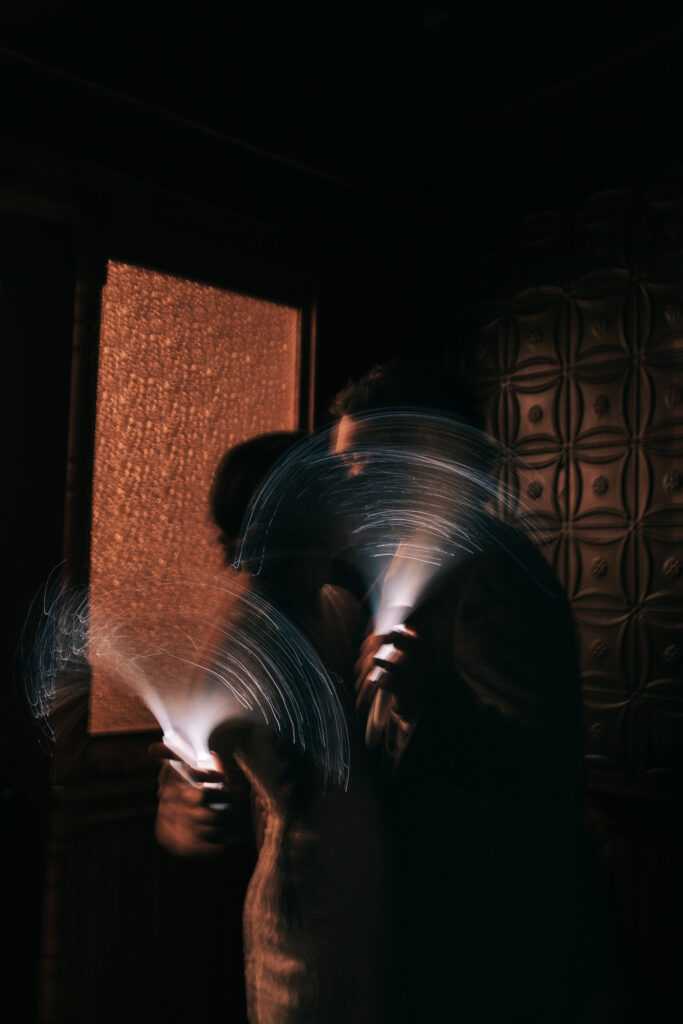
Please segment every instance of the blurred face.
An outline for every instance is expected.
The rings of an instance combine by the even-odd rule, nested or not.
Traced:
[[[345,414],[339,420],[332,430],[331,439],[331,453],[340,456],[346,467],[346,474],[351,477],[359,475],[366,468],[368,460],[354,450],[354,445],[358,440],[358,426],[351,415]]]

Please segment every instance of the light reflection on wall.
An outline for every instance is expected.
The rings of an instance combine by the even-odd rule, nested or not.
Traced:
[[[171,609],[181,616],[174,594],[173,579],[220,580],[225,572],[207,509],[207,497],[214,469],[225,449],[260,432],[298,426],[299,310],[133,266],[110,262],[102,301],[94,469],[90,593],[93,618],[112,589],[130,595],[130,613],[161,641]],[[94,663],[89,728],[95,732],[142,728],[155,724],[141,703]],[[209,640],[194,636],[200,647]],[[218,594],[215,612],[220,615]]]

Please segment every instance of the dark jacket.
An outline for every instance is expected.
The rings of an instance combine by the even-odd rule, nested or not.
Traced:
[[[595,879],[582,822],[583,783],[579,685],[575,636],[569,608],[558,581],[537,549],[521,533],[499,525],[485,551],[470,557],[436,581],[408,622],[421,636],[420,656],[424,662],[425,706],[401,754],[389,758],[397,843],[398,943],[397,1018],[414,1021],[525,1022],[580,1021],[599,977],[605,927],[597,912]]]

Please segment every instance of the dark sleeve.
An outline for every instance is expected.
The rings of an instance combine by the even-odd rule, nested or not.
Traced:
[[[425,708],[403,755],[401,771],[420,774],[448,786],[451,796],[486,804],[493,810],[550,799],[560,788],[576,786],[580,762],[578,682],[574,634],[564,594],[544,560],[528,542],[516,539],[514,549],[495,548],[478,556],[451,578],[425,611],[422,628],[429,649],[426,653]]]
[[[581,762],[579,696],[573,627],[563,592],[539,553],[520,539],[513,549],[487,550],[451,576],[425,606],[421,634],[428,642],[425,705],[396,772],[401,831],[400,877],[418,934],[431,935],[441,919],[438,941],[430,946],[422,967],[444,1008],[456,990],[464,1020],[560,1020],[554,1004],[569,985],[578,985],[576,950],[582,950],[585,929],[577,909],[584,878],[577,806],[581,793]]]
[[[456,596],[457,606],[452,637],[452,664],[465,687],[482,705],[494,708],[503,718],[515,721],[520,727],[531,731],[545,728],[576,687],[577,673],[575,641],[566,600],[559,584],[538,553],[528,544],[523,547],[518,542],[515,551],[492,551],[473,561]]]
[[[491,552],[474,564],[465,581],[457,605],[451,649],[454,680],[460,699],[456,699],[464,729],[460,737],[465,755],[472,761],[473,770],[488,785],[491,798],[525,803],[557,794],[575,778],[580,759],[579,692],[576,645],[570,614],[563,591],[538,552],[520,540],[512,551]]]

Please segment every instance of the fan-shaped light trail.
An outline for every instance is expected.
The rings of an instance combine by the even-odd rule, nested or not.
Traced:
[[[534,525],[513,495],[507,492],[491,471],[496,460],[512,458],[486,435],[453,419],[424,412],[395,411],[358,416],[342,447],[334,427],[321,430],[290,449],[262,483],[245,516],[236,564],[266,581],[273,565],[294,575],[311,558],[348,563],[362,580],[376,632],[384,634],[401,625],[437,576],[490,545],[500,543],[499,519],[513,518],[530,532]],[[84,592],[46,594],[26,673],[33,714],[47,725],[95,660],[142,697],[166,733],[182,734],[199,759],[206,758],[211,730],[226,719],[254,716],[319,761],[328,780],[346,786],[349,772],[349,741],[339,680],[332,677],[302,630],[265,596],[259,585],[238,592],[225,582],[231,613],[207,623],[202,580],[174,580],[174,614],[153,631],[129,614],[131,592],[113,590],[90,609]],[[200,651],[193,638],[208,632],[214,640]],[[171,582],[157,579],[146,584],[156,593]],[[145,606],[137,593],[135,607]]]
[[[61,709],[67,707],[91,666],[97,664],[111,677],[139,695],[154,715],[166,735],[180,734],[193,752],[195,765],[207,760],[209,736],[223,721],[251,718],[275,730],[321,763],[326,781],[346,786],[349,768],[349,742],[339,681],[329,674],[311,643],[288,617],[259,593],[226,589],[225,598],[231,609],[230,618],[208,620],[202,610],[205,583],[174,580],[172,584],[148,583],[157,594],[159,586],[168,586],[182,603],[183,628],[178,630],[172,621],[155,627],[154,637],[138,616],[130,616],[131,588],[124,588],[99,599],[96,614],[89,613],[87,596],[81,589],[45,596],[38,627],[34,633],[25,670],[28,696],[35,716],[50,733]],[[198,635],[211,636],[211,644],[199,651],[193,640],[192,622]],[[144,604],[138,590],[133,606]],[[162,632],[163,643],[154,638]]]

